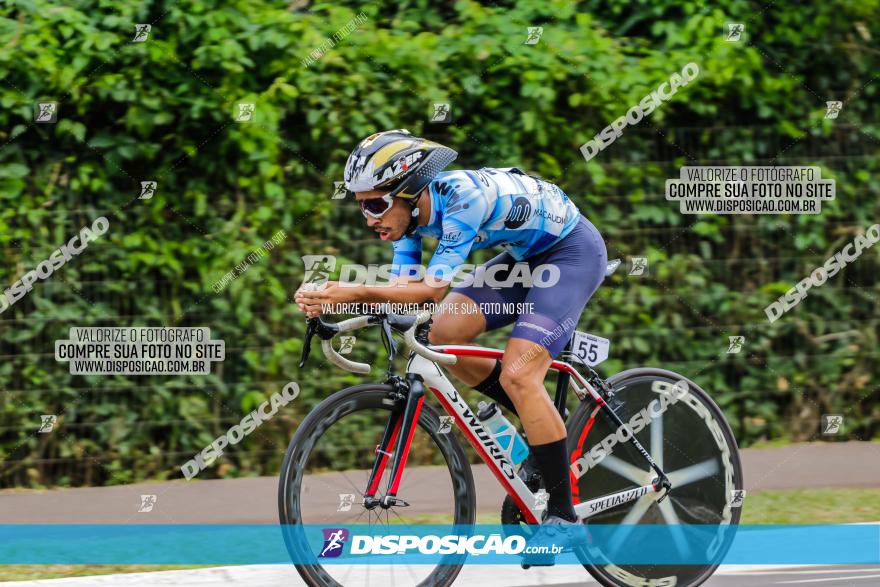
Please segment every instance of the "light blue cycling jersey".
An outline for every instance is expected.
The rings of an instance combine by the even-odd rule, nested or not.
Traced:
[[[461,170],[441,172],[429,185],[432,203],[428,225],[418,227],[413,234],[393,242],[393,275],[417,275],[415,267],[421,263],[422,251],[421,240],[425,235],[438,239],[439,243],[427,268],[427,274],[448,282],[467,258],[471,250],[499,246],[519,261],[544,252],[574,229],[580,215],[576,206],[558,186],[526,174],[517,169],[483,168],[477,171]]]

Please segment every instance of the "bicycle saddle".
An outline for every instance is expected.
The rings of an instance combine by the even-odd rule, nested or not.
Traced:
[[[612,275],[621,264],[621,259],[612,259],[607,262],[605,274],[606,277]]]

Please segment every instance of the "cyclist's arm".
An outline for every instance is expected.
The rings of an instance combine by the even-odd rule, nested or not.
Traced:
[[[458,185],[454,196],[450,199],[442,224],[442,236],[427,268],[425,280],[407,283],[405,287],[397,286],[363,288],[364,292],[358,292],[364,302],[379,302],[386,301],[412,303],[418,303],[430,301],[439,302],[447,291],[455,273],[466,260],[474,244],[478,231],[490,214],[487,202],[476,187],[465,187]]]
[[[394,252],[392,273],[393,277],[388,286],[359,286],[354,293],[358,301],[365,303],[380,303],[384,302],[409,303],[439,302],[448,287],[430,287],[423,281],[418,281],[418,276],[422,254],[422,247],[421,238],[417,236],[406,236],[392,243]]]
[[[447,203],[447,210],[442,222],[442,237],[426,269],[426,279],[430,285],[438,286],[441,281],[448,285],[467,259],[476,241],[479,230],[491,215],[488,202],[477,187],[463,187],[459,183],[454,193]]]
[[[406,271],[398,271],[398,281],[393,285],[377,287],[358,286],[353,293],[359,301],[368,303],[385,302],[414,303],[439,302],[447,291],[455,273],[466,260],[474,244],[478,231],[490,214],[488,203],[477,187],[465,187],[460,184],[455,187],[456,192],[447,203],[446,213],[443,218],[441,240],[428,266],[425,280],[413,281]],[[394,242],[396,264],[404,266],[410,263],[417,264],[421,257],[421,242],[417,237],[406,237]],[[402,280],[411,279],[403,286],[398,283]],[[417,242],[408,241],[411,238]]]
[[[422,241],[420,236],[410,235],[392,242],[393,253],[391,274],[397,278],[411,279],[417,276],[421,261],[422,255]]]

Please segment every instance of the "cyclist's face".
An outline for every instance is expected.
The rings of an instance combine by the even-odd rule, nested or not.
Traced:
[[[382,240],[398,240],[403,236],[410,220],[411,214],[408,206],[397,198],[392,198],[391,207],[377,218],[365,213],[366,224],[375,231]],[[387,192],[377,191],[356,192],[355,196],[358,201],[375,200],[370,207],[376,210],[383,210],[385,205],[382,198]]]

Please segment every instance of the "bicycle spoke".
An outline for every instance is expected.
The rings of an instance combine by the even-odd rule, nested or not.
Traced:
[[[632,508],[620,522],[621,526],[615,533],[611,541],[610,548],[612,553],[617,553],[632,531],[634,525],[639,522],[650,507],[655,501],[652,495],[644,495],[633,504]]]
[[[681,527],[679,518],[669,498],[658,504],[661,514],[668,525],[674,543],[679,553],[682,557],[686,557],[690,555],[690,549],[685,538],[684,533]]]
[[[349,565],[348,568],[347,572],[343,575],[341,583],[342,584],[344,585],[347,580],[353,571],[354,571],[355,567],[354,565]]]
[[[406,565],[406,567],[407,571],[414,582],[417,582],[418,580],[417,576],[413,573],[412,565]]]
[[[663,416],[662,414],[651,422],[650,429],[650,455],[661,469],[663,468],[664,458],[664,453]]]
[[[589,558],[603,562],[593,567],[608,585],[665,584],[671,579],[678,585],[701,584],[715,568],[710,561],[692,562],[689,557],[703,548],[696,536],[703,536],[694,525],[715,523],[724,518],[729,496],[729,486],[740,488],[741,480],[735,447],[721,414],[703,391],[693,392],[688,402],[669,403],[663,413],[656,415],[651,403],[657,400],[656,379],[649,375],[636,374],[616,382],[619,400],[628,406],[627,416],[647,409],[650,418],[638,434],[640,443],[668,477],[672,487],[669,496],[658,502],[659,495],[653,493],[603,512],[594,518],[596,523],[617,525],[607,540],[593,546],[596,551]],[[614,453],[605,457],[578,478],[578,498],[584,502],[650,483],[654,475],[647,462],[625,444],[616,443]],[[574,427],[590,425],[588,442],[581,440],[573,447],[581,454],[587,453],[604,439],[619,432],[617,424],[611,418],[590,420],[590,409],[580,411]],[[656,530],[662,534],[660,540],[673,550],[667,563],[614,565],[621,553],[656,548]],[[631,576],[633,583],[621,579],[620,567]],[[729,514],[732,525],[738,523],[739,511]],[[728,547],[729,543],[717,550],[719,561]],[[723,442],[730,451],[731,458],[725,461]],[[576,434],[585,428],[572,430]]]
[[[719,472],[719,467],[717,459],[712,458],[688,467],[667,473],[668,478],[672,484],[673,488],[679,488],[686,485],[712,476]]]
[[[301,426],[289,450],[296,451],[286,457],[285,478],[299,480],[298,493],[286,498],[292,519],[307,524],[335,525],[364,524],[368,533],[386,535],[405,525],[418,523],[425,516],[441,516],[465,524],[473,520],[473,498],[465,492],[470,475],[462,448],[445,437],[434,438],[421,419],[414,430],[407,466],[402,472],[400,498],[412,502],[414,507],[366,508],[360,503],[349,508],[344,498],[335,502],[337,494],[352,494],[362,499],[367,488],[374,461],[372,438],[384,429],[391,410],[387,401],[387,386],[376,386],[376,390],[358,390],[349,397],[337,401],[349,411],[325,407],[321,417],[305,428]],[[398,585],[445,584],[445,577],[457,572],[458,564],[426,565],[405,565],[407,570],[399,568],[399,559],[383,564],[368,563],[348,565],[331,565],[319,559],[316,565],[296,565],[301,574],[323,573],[314,585],[333,586],[364,585],[368,587],[394,587]],[[390,479],[391,468],[387,466],[377,481],[381,487],[375,497],[380,498]],[[428,421],[433,423],[438,419],[433,407],[425,407]],[[431,500],[421,498],[429,487]],[[471,503],[462,507],[460,499],[466,499]]]
[[[357,495],[364,496],[364,494],[362,490],[358,489],[356,485],[351,481],[345,472],[341,472],[341,474],[349,484],[355,491]]]
[[[626,462],[619,458],[612,455],[608,455],[597,465],[606,468],[632,482],[641,485],[645,480],[648,471]]]
[[[369,511],[365,508],[363,508],[361,512],[355,519],[353,523],[354,526],[358,523],[365,513]]]
[[[390,511],[396,515],[398,519],[405,524],[406,524],[406,521],[392,508],[390,508]]]

